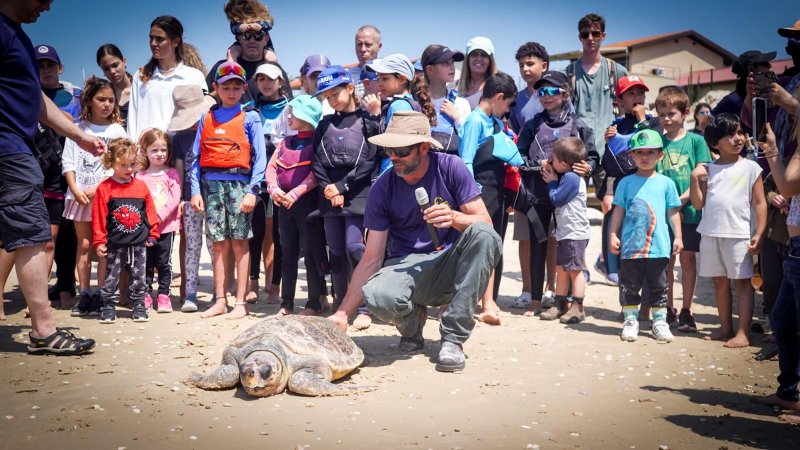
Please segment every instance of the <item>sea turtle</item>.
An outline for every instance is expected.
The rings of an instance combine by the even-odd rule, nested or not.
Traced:
[[[287,388],[294,393],[311,396],[334,396],[374,390],[373,386],[343,385],[331,384],[332,380],[342,378],[360,365],[364,359],[363,353],[354,341],[327,319],[309,316],[284,316],[269,318],[249,328],[232,341],[223,354],[221,365],[208,375],[193,373],[190,377],[190,383],[203,389],[221,389],[234,387],[240,381],[246,392],[253,397],[265,397],[281,393]]]

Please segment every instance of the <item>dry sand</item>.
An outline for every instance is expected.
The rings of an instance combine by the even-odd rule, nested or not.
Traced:
[[[702,339],[717,322],[711,282],[700,280],[695,313],[701,333],[677,335],[672,344],[657,344],[645,328],[635,344],[619,340],[617,288],[598,283],[589,287],[586,302],[590,318],[576,327],[524,317],[509,305],[522,288],[516,246],[509,232],[505,247],[506,271],[501,287],[502,327],[478,324],[465,348],[469,360],[463,374],[436,373],[433,362],[439,349],[437,321],[430,319],[425,329],[426,353],[410,357],[397,350],[398,335],[392,326],[377,324],[365,331],[349,331],[367,355],[365,365],[341,382],[378,385],[377,391],[350,397],[311,398],[288,394],[262,399],[249,399],[241,389],[205,392],[183,383],[191,371],[209,371],[218,364],[228,340],[278,309],[259,300],[250,317],[233,323],[222,318],[201,320],[198,314],[152,314],[149,324],[132,323],[129,310],[121,310],[116,324],[100,325],[96,319],[72,318],[67,311],[56,311],[57,323],[79,335],[92,337],[99,342],[93,355],[74,358],[38,357],[25,355],[29,323],[20,312],[24,305],[14,277],[9,282],[5,306],[9,319],[0,326],[0,448],[18,449],[139,448],[402,448],[515,448],[643,448],[647,449],[800,448],[800,429],[777,422],[775,409],[750,403],[750,395],[774,392],[777,360],[758,362],[753,357],[762,347],[761,336],[754,336],[754,346],[736,351]],[[599,227],[594,226],[587,262],[593,262],[599,251]],[[210,290],[208,255],[203,256],[201,291]]]

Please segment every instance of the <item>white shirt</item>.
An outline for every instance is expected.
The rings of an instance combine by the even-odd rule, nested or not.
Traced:
[[[198,84],[205,92],[209,92],[203,73],[197,69],[187,66],[181,62],[169,75],[163,76],[156,66],[152,78],[146,83],[142,83],[139,70],[134,76],[131,89],[128,120],[127,118],[128,134],[132,140],[137,141],[142,131],[151,128],[158,128],[166,132],[174,110],[174,105],[172,94],[175,87],[179,85]]]
[[[742,238],[747,239],[751,238],[752,198],[753,186],[760,176],[762,169],[756,162],[746,159],[742,159],[734,163],[728,164],[719,164],[715,162],[708,165],[708,181],[704,208],[702,218],[696,231],[702,235],[725,238]]]
[[[471,111],[469,103],[464,97],[456,97],[454,104],[459,114],[459,120],[455,124],[456,129],[460,128]],[[441,113],[441,107],[447,96],[439,98],[433,98],[432,102],[439,116],[436,121],[440,123],[443,119],[443,113]]]
[[[82,191],[95,186],[113,173],[113,169],[105,169],[101,163],[102,156],[94,156],[81,148],[72,140],[66,139],[62,157],[62,174],[69,172],[74,172],[77,186]],[[79,127],[89,135],[99,137],[107,143],[116,138],[127,138],[126,132],[120,124],[100,125],[80,121]],[[68,189],[65,200],[74,200],[74,196],[70,188]]]

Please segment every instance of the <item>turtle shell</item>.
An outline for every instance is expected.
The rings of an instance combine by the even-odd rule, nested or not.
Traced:
[[[286,355],[314,356],[320,358],[327,362],[333,373],[333,379],[340,378],[359,366],[363,362],[364,356],[362,351],[346,333],[338,329],[331,321],[320,317],[291,315],[280,317],[274,316],[266,319],[241,333],[230,345],[240,348],[257,340],[267,340],[284,347]]]

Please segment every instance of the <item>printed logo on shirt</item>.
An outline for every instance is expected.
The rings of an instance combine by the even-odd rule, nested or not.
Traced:
[[[448,201],[441,197],[436,197],[433,204],[435,205],[442,204],[449,206],[450,206]]]
[[[114,227],[116,230],[127,234],[133,233],[139,230],[143,225],[141,211],[133,205],[120,205],[112,213],[115,222]]]
[[[224,128],[218,128],[216,129],[215,130],[215,134],[220,135],[224,135],[226,132]]]

